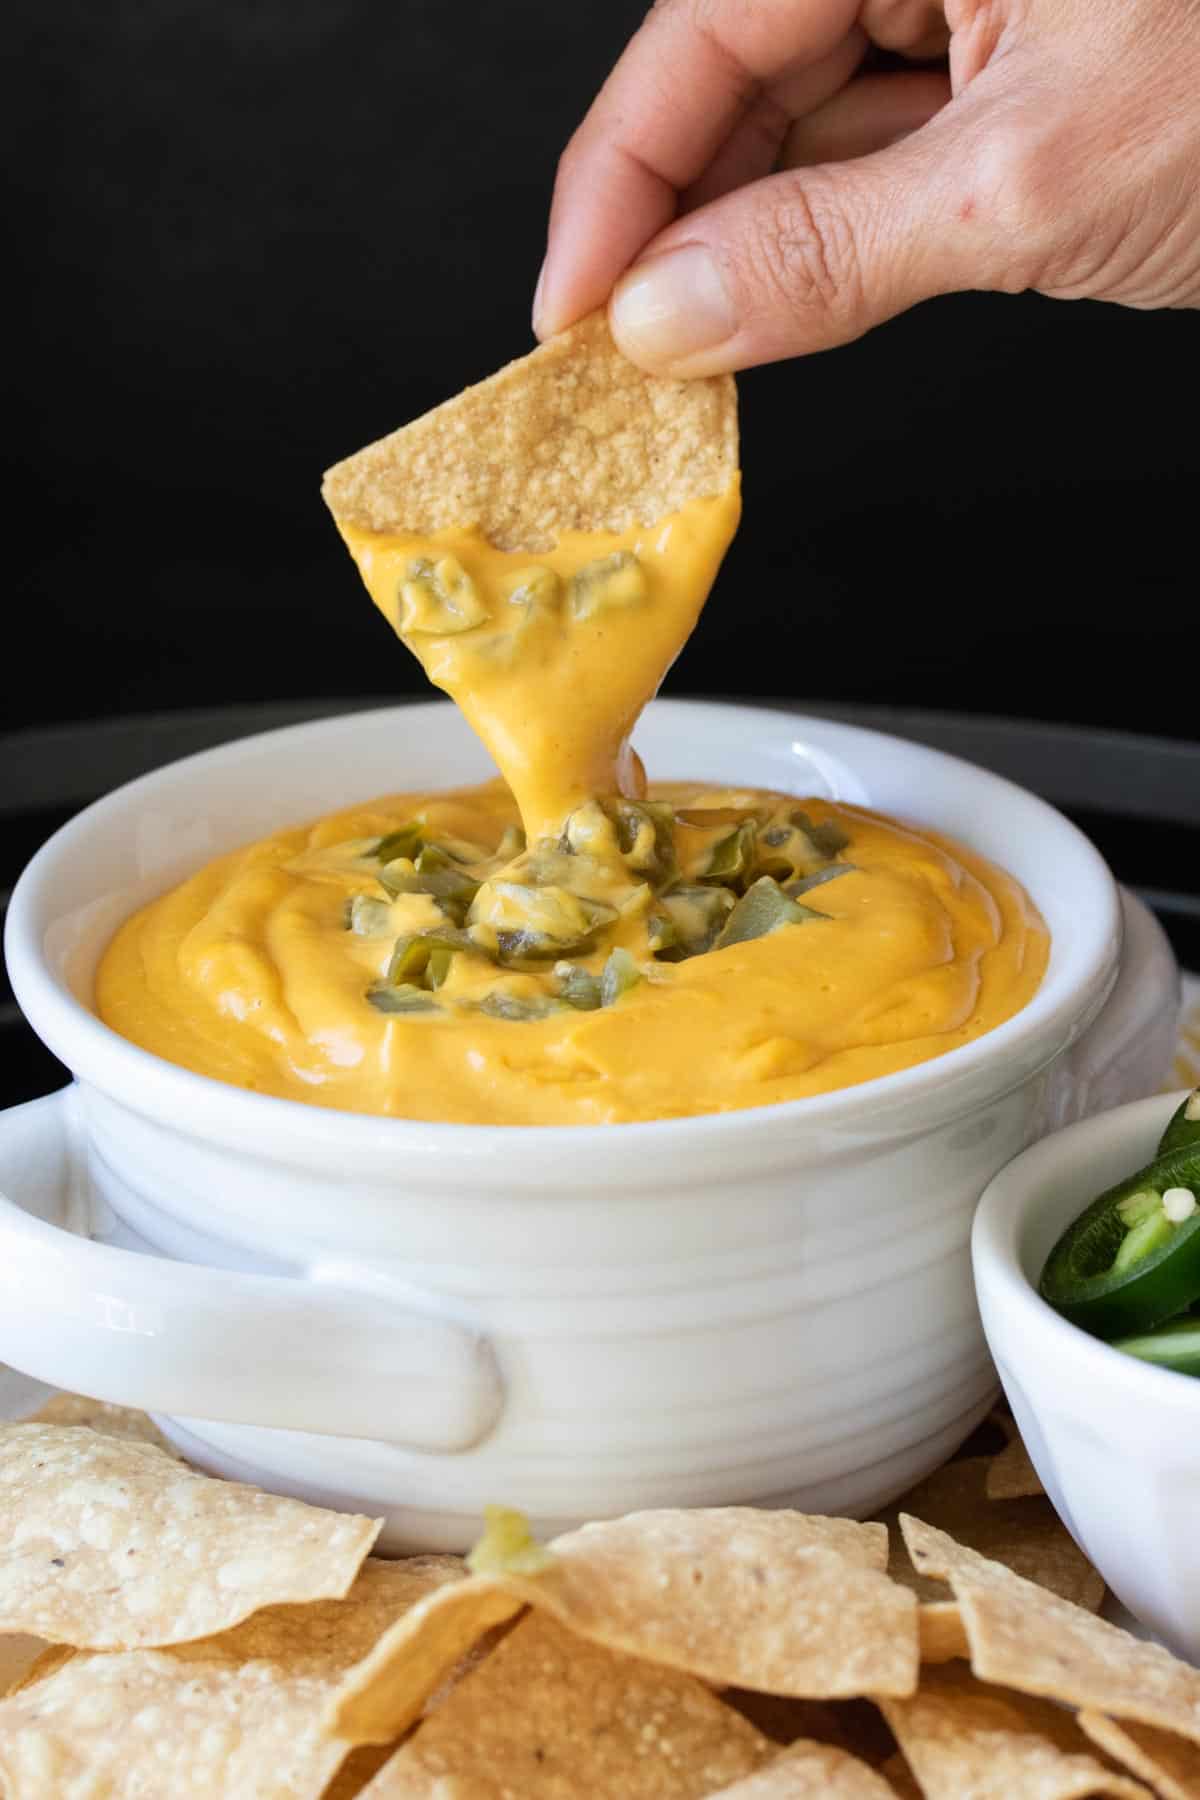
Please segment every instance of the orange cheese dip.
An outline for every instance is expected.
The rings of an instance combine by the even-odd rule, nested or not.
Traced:
[[[363,938],[345,928],[347,900],[377,885],[345,848],[369,843],[421,812],[437,833],[495,844],[516,810],[498,784],[462,793],[390,799],[277,835],[215,862],[126,923],[104,959],[97,984],[100,1014],[114,1029],[169,1060],[246,1088],[365,1113],[483,1123],[565,1124],[641,1120],[750,1107],[819,1094],[914,1065],[975,1039],[1015,1013],[1034,994],[1046,966],[1048,935],[1020,885],[984,860],[927,832],[910,831],[863,811],[809,802],[810,818],[843,824],[854,869],[812,891],[811,903],[827,917],[677,963],[662,963],[614,1005],[518,1021],[479,1012],[480,974],[455,968],[439,994],[445,1013],[388,1015],[363,1003],[364,991],[387,970],[393,934]],[[749,795],[655,787],[652,795],[697,807],[750,799]],[[545,974],[515,971],[504,978],[516,995],[540,993]],[[619,933],[630,945],[644,939],[644,920],[623,918]],[[432,902],[420,919],[436,923]]]
[[[127,921],[104,956],[96,982],[98,1012],[119,1033],[168,1060],[243,1088],[367,1114],[489,1124],[581,1124],[647,1120],[754,1107],[828,1092],[915,1065],[982,1036],[1028,1003],[1046,970],[1049,934],[1018,883],[968,849],[858,809],[754,791],[647,784],[628,743],[632,725],[691,631],[739,517],[737,484],[646,529],[565,537],[544,554],[501,552],[467,529],[419,538],[341,527],[373,599],[437,684],[451,693],[491,752],[504,780],[465,792],[394,795],[225,855]]]

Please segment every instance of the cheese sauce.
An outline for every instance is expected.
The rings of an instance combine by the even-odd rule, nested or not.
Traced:
[[[126,922],[102,960],[95,993],[101,1018],[129,1039],[182,1066],[249,1089],[362,1113],[476,1123],[557,1124],[635,1121],[745,1108],[827,1092],[920,1063],[990,1031],[1031,999],[1047,966],[1048,933],[1014,880],[965,848],[863,811],[756,791],[647,785],[627,742],[635,720],[689,635],[738,520],[737,484],[646,529],[565,536],[545,554],[501,553],[468,528],[421,538],[340,527],[374,601],[438,685],[454,696],[505,778],[469,792],[393,796],[269,838],[218,860]]]
[[[495,845],[516,814],[499,784],[470,793],[396,798],[276,836],[215,862],[127,923],[104,959],[97,986],[101,1016],[118,1031],[167,1059],[242,1087],[366,1113],[487,1123],[586,1123],[640,1120],[755,1106],[829,1091],[919,1063],[979,1037],[1031,999],[1045,969],[1048,935],[1018,883],[962,848],[852,809],[808,803],[813,822],[843,825],[853,867],[806,895],[825,917],[680,962],[654,964],[645,979],[612,1006],[516,1021],[477,1010],[496,982],[473,970],[456,971],[437,995],[446,1012],[388,1015],[364,1003],[364,992],[386,973],[396,921],[377,939],[346,930],[346,907],[354,894],[381,890],[354,854],[421,812],[433,833]],[[686,810],[752,799],[741,793],[655,787],[651,794]],[[550,974],[514,970],[503,978],[516,996],[540,997]],[[408,895],[410,928],[437,924],[437,909],[425,896]],[[636,944],[641,920],[625,919],[625,941]]]

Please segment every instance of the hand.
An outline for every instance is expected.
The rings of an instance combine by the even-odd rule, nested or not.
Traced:
[[[927,0],[660,0],[635,35],[560,160],[546,258],[535,304],[535,330],[544,337],[607,300],[618,345],[644,368],[678,377],[727,371],[842,344],[923,299],[961,289],[1034,290],[1055,298],[1092,297],[1141,308],[1200,306],[1200,3],[1196,0],[944,0],[944,8]],[[948,50],[948,72],[858,73],[870,43],[920,59]]]

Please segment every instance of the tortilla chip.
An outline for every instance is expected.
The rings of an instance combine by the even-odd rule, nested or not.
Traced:
[[[13,1691],[46,1648],[44,1640],[23,1634],[0,1637],[0,1698]]]
[[[1181,1662],[1160,1647],[1141,1640],[969,1549],[919,1520],[903,1515],[900,1523],[917,1571],[948,1579],[961,1611],[975,1675],[982,1680],[1177,1733],[1193,1741],[1200,1741],[1200,1672]]]
[[[420,1717],[431,1697],[439,1693],[453,1673],[486,1634],[514,1618],[523,1608],[522,1602],[495,1588],[488,1578],[474,1576],[423,1599],[391,1627],[330,1697],[321,1723],[328,1734],[359,1743],[391,1743]]]
[[[924,1800],[923,1794],[902,1754],[898,1752],[881,1767],[880,1773],[885,1777],[894,1793],[900,1795],[902,1800]]]
[[[789,1512],[730,1508],[642,1513],[585,1527],[553,1541],[545,1567],[530,1575],[530,1548],[523,1544],[514,1570],[492,1555],[474,1558],[488,1569],[415,1610],[384,1637],[332,1703],[325,1722],[329,1731],[379,1743],[395,1737],[417,1718],[427,1697],[484,1631],[512,1617],[526,1603],[550,1613],[572,1631],[603,1646],[699,1676],[713,1684],[818,1698],[914,1691],[918,1663],[915,1601],[881,1572],[887,1549],[884,1527]]]
[[[41,1408],[21,1422],[89,1427],[103,1435],[129,1439],[152,1444],[177,1461],[184,1460],[145,1413],[75,1394],[60,1393],[55,1395]]]
[[[686,1671],[714,1684],[808,1698],[853,1697],[876,1691],[912,1692],[917,1662],[916,1609],[909,1594],[881,1573],[887,1542],[881,1527],[778,1510],[724,1508],[640,1513],[588,1526],[553,1541],[553,1566],[535,1577],[504,1576],[507,1591],[551,1612],[574,1632],[613,1649]]]
[[[364,1791],[364,1800],[440,1800],[459,1793],[474,1800],[573,1800],[583,1796],[620,1795],[622,1800],[702,1800],[765,1764],[775,1747],[694,1678],[584,1643],[547,1616],[533,1613],[516,1625],[494,1652],[461,1682]]]
[[[1090,1611],[1098,1610],[1104,1599],[1105,1583],[1061,1523],[1048,1500],[989,1501],[986,1485],[992,1461],[982,1458],[946,1464],[882,1515],[894,1527],[901,1512],[912,1514],[987,1557]],[[912,1587],[922,1600],[944,1600],[946,1587],[915,1572],[899,1531],[892,1530],[889,1572],[893,1579]]]
[[[1153,1800],[1142,1784],[1110,1771],[1094,1757],[1070,1714],[1046,1701],[1002,1693],[975,1680],[960,1665],[923,1672],[920,1691],[908,1700],[881,1698],[880,1705],[927,1800],[1077,1800],[1085,1796],[1112,1796],[1119,1800]]]
[[[58,1800],[72,1792],[103,1795],[105,1800],[144,1800],[150,1795],[185,1800],[212,1800],[212,1796],[271,1796],[271,1800],[317,1800],[346,1756],[346,1745],[323,1737],[316,1724],[322,1701],[349,1665],[361,1657],[396,1616],[434,1585],[455,1578],[461,1566],[456,1559],[433,1557],[394,1563],[368,1561],[347,1598],[268,1608],[223,1635],[169,1649],[70,1654],[43,1678],[0,1704],[0,1781],[8,1800]]]
[[[1009,1500],[1043,1495],[1045,1491],[1021,1437],[1015,1434],[1008,1445],[991,1460],[987,1475],[986,1492],[990,1500]]]
[[[736,1708],[752,1725],[779,1746],[788,1747],[802,1739],[812,1739],[837,1748],[873,1766],[880,1766],[895,1750],[895,1740],[875,1705],[865,1700],[821,1701],[768,1695],[740,1689],[726,1689],[721,1696],[725,1703]]]
[[[893,1800],[893,1791],[888,1782],[866,1764],[841,1749],[816,1741],[805,1740],[797,1742],[763,1770],[719,1791],[711,1800]]]
[[[396,1745],[380,1746],[369,1745],[350,1751],[322,1795],[322,1800],[354,1800],[373,1777],[394,1753]]]
[[[1200,1748],[1173,1733],[1134,1722],[1119,1722],[1104,1715],[1084,1710],[1076,1716],[1083,1732],[1104,1751],[1142,1780],[1151,1784],[1164,1800],[1200,1800]]]
[[[969,1648],[958,1605],[951,1601],[920,1604],[918,1615],[919,1646],[921,1662],[935,1664],[969,1656]]]
[[[501,550],[547,550],[567,531],[621,531],[637,523],[652,525],[694,498],[720,494],[729,487],[737,471],[736,388],[728,376],[682,382],[646,375],[617,352],[603,314],[596,313],[420,418],[329,469],[322,492],[336,520],[368,530],[418,533],[473,524]]]
[[[263,1606],[341,1596],[349,1588],[380,1527],[380,1521],[331,1512],[245,1486],[202,1476],[149,1443],[100,1435],[90,1428],[25,1423],[0,1427],[0,1631],[25,1632],[82,1649],[160,1647],[213,1635],[235,1625]]]

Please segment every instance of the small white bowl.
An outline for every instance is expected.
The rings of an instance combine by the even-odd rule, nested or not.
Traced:
[[[776,1501],[815,1511],[871,1512],[945,1459],[989,1407],[996,1390],[974,1303],[967,1249],[971,1215],[987,1180],[1022,1148],[1062,1123],[1156,1087],[1173,1055],[1178,975],[1161,930],[1072,825],[1034,796],[965,763],[884,735],[775,711],[658,701],[639,724],[636,744],[656,774],[757,784],[866,804],[960,835],[1025,881],[1054,938],[1046,980],[1027,1007],[986,1036],[933,1061],[854,1088],[759,1110],[604,1127],[483,1127],[353,1115],[243,1091],[158,1060],[104,1027],[90,1008],[96,958],[122,918],[211,857],[276,828],[390,789],[484,779],[491,766],[450,705],[390,709],[278,731],[185,760],[123,788],[75,818],[34,858],[12,897],[6,942],[13,987],[33,1026],[78,1078],[73,1091],[0,1117],[0,1361],[52,1382],[153,1411],[196,1461],[270,1486],[388,1517],[387,1548],[465,1546],[487,1501],[521,1505],[542,1529],[644,1507]]]
[[[1010,1404],[1040,1479],[1060,1516],[1122,1604],[1178,1654],[1200,1662],[1200,1381],[1128,1357],[1067,1322],[1040,1298],[1035,1288],[1048,1254],[1061,1232],[1096,1196],[1152,1159],[1161,1133],[1183,1094],[1137,1101],[1064,1128],[1016,1157],[986,1188],[973,1225],[972,1257],[985,1334]]]

